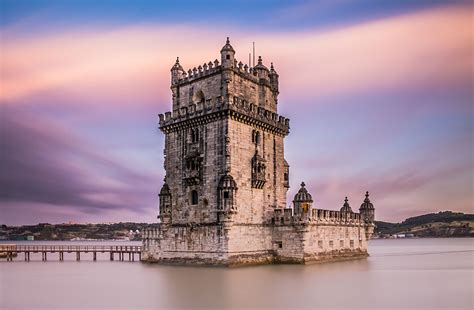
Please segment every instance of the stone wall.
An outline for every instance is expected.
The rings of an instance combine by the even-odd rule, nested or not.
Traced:
[[[287,188],[284,187],[283,178],[284,171],[283,138],[279,136],[230,119],[228,133],[230,140],[230,171],[236,182],[238,187],[237,196],[237,213],[233,218],[236,223],[269,223],[273,214],[274,207],[284,207],[286,202],[286,194]],[[260,189],[252,187],[252,160],[256,152],[267,161],[265,163],[266,167],[265,171],[266,181],[264,187]],[[261,137],[259,143],[252,143],[252,130],[257,130]]]
[[[215,225],[192,227],[162,227],[154,229],[150,229],[145,232],[145,236],[143,244],[144,246],[143,260],[147,262],[157,262],[173,264],[200,264],[213,265],[226,264],[228,259],[227,250],[227,237],[221,226]]]
[[[194,127],[199,130],[200,140],[196,143],[190,142],[190,130],[186,128],[166,134],[165,149],[166,157],[165,164],[165,168],[167,172],[167,182],[170,188],[172,195],[172,219],[173,223],[180,224],[192,222],[199,223],[209,223],[217,221],[215,212],[217,204],[217,199],[216,195],[218,179],[225,171],[224,163],[225,159],[223,144],[224,137],[227,124],[226,120],[218,120],[201,126]],[[184,158],[195,151],[197,151],[202,161],[200,171],[196,171],[199,175],[200,180],[198,184],[186,185],[184,179],[188,172]],[[191,193],[194,189],[198,192],[198,205],[191,205]]]
[[[173,264],[188,264],[219,265],[232,266],[254,264],[283,263],[295,263],[302,264],[368,257],[364,226],[350,225],[345,226],[313,224],[299,224],[275,226],[271,225],[232,224],[228,225],[210,225],[194,227],[172,227],[161,226],[155,229],[147,230],[144,234],[144,253],[143,260],[149,262],[157,262]]]
[[[203,93],[205,102],[212,100],[216,100],[224,95],[223,94],[221,89],[222,83],[221,73],[215,73],[207,76],[203,78],[198,79],[190,83],[187,83],[181,86],[176,86],[178,96],[177,97],[176,105],[173,107],[173,111],[175,111],[181,107],[185,106],[189,106],[191,104],[197,104],[201,99],[198,95],[200,91]]]

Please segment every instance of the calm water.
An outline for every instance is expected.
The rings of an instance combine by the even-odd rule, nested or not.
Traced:
[[[66,261],[60,262],[50,254],[47,262],[42,262],[40,255],[35,257],[36,261],[24,262],[22,253],[15,262],[0,262],[0,307],[7,309],[63,309],[76,308],[95,309],[99,308],[122,309],[150,308],[157,309],[192,308],[228,308],[249,309],[262,308],[311,309],[315,308],[332,309],[474,309],[474,239],[407,239],[403,240],[374,240],[370,242],[370,258],[356,261],[307,266],[291,265],[258,266],[233,269],[181,267],[151,265],[134,262],[109,262],[106,254],[97,262],[91,262],[91,254],[84,254],[81,258],[90,259],[79,262],[74,261],[74,255],[66,256]]]

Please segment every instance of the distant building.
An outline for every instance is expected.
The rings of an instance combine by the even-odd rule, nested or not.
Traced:
[[[209,62],[185,72],[178,59],[171,70],[172,111],[159,116],[160,129],[165,134],[164,165],[166,176],[160,192],[159,224],[154,228],[144,231],[144,241],[143,260],[162,263],[228,265],[277,263],[301,263],[363,257],[367,256],[367,241],[374,231],[374,208],[367,193],[359,213],[353,213],[346,198],[341,211],[324,210],[313,207],[313,200],[303,182],[293,201],[293,208],[286,208],[286,194],[289,187],[289,165],[284,157],[284,139],[289,133],[289,119],[277,114],[279,87],[279,76],[273,65],[268,69],[259,56],[257,66],[251,67],[236,60],[234,50],[228,39],[220,53],[220,61]]]
[[[26,240],[30,241],[34,241],[35,239],[33,235],[28,235],[26,238]]]

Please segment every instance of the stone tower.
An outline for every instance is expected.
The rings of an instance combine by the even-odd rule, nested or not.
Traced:
[[[278,75],[272,66],[270,71],[264,64],[259,56],[258,65],[251,69],[235,59],[235,51],[228,38],[221,50],[220,65],[218,60],[204,64],[185,72],[178,59],[171,69],[172,111],[160,116],[160,128],[165,135],[165,164],[166,176],[162,191],[168,194],[160,193],[160,218],[164,223],[177,224],[244,223],[270,223],[274,208],[284,208],[286,203],[286,193],[288,186],[288,167],[284,158],[284,137],[289,133],[289,120],[277,115]]]
[[[279,76],[273,65],[268,70],[259,55],[257,65],[251,68],[236,59],[236,53],[228,38],[220,53],[220,63],[217,59],[185,71],[177,58],[171,70],[172,111],[159,115],[159,126],[165,137],[164,159],[165,179],[159,194],[159,224],[143,232],[143,260],[150,262],[185,264],[235,265],[273,263],[301,263],[363,257],[367,256],[367,242],[373,231],[374,209],[367,196],[359,213],[350,212],[348,203],[340,212],[313,208],[313,199],[303,182],[293,201],[294,208],[286,207],[286,194],[289,187],[289,166],[284,157],[284,138],[289,134],[289,119],[277,114],[279,87],[278,82]]]

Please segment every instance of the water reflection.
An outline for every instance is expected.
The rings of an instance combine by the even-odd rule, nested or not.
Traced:
[[[0,264],[1,285],[0,290],[0,308],[56,308],[61,309],[74,307],[85,308],[200,308],[204,309],[215,308],[269,308],[306,309],[319,308],[346,309],[377,309],[400,308],[423,309],[473,309],[474,244],[472,239],[414,239],[410,240],[373,240],[370,245],[371,258],[359,260],[317,265],[278,265],[238,268],[234,269],[201,267],[181,267],[154,265],[128,262],[93,261],[73,261],[23,262],[21,256],[17,262]]]

